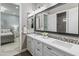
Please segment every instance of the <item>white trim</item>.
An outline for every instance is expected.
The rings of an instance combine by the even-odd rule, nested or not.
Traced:
[[[28,48],[24,49],[19,52],[18,52],[13,55],[14,56],[21,53],[26,51],[27,49]]]
[[[27,49],[28,48],[24,49],[19,52],[18,52],[13,55],[14,56],[21,53],[26,51]]]
[[[21,51],[14,54],[13,56],[26,51],[27,49],[28,48],[21,50]]]
[[[22,45],[22,41],[21,43],[22,39],[22,12],[21,14],[22,10],[22,4],[18,5],[20,6],[20,14],[19,12],[20,16],[20,19],[19,17],[20,21],[20,50],[21,52]]]
[[[0,49],[1,47],[1,11],[0,13]],[[1,8],[1,3],[0,6]]]
[[[23,49],[19,52],[21,53],[26,51],[28,49],[26,48],[27,49]]]

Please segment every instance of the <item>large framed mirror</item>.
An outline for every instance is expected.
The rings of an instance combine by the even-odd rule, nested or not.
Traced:
[[[51,32],[55,33],[66,34],[75,35],[79,35],[79,17],[78,19],[79,9],[78,11],[79,8],[78,3],[66,3],[64,4],[55,6],[57,7],[52,7],[49,9],[43,12],[36,14],[36,23],[35,21],[36,25],[34,26],[36,26],[35,30],[38,31],[42,31],[49,32],[53,33]]]

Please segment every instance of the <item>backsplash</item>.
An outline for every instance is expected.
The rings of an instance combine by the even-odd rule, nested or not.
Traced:
[[[62,41],[71,43],[79,45],[79,36],[77,37],[67,35],[55,34],[48,33],[48,37],[54,38]],[[36,32],[34,33],[42,35],[41,32]]]
[[[79,46],[79,37],[77,37],[66,35],[54,34],[50,34],[49,32],[48,36],[62,41],[71,43],[78,44]]]

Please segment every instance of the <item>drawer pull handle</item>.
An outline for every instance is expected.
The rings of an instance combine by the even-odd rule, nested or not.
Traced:
[[[51,48],[47,47],[49,50],[53,50]]]
[[[37,51],[40,51],[40,49],[37,49]]]

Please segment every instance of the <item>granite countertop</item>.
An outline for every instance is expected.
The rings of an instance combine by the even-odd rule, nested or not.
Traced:
[[[41,42],[49,45],[56,48],[68,53],[76,56],[79,56],[79,45],[71,43],[69,43],[62,41],[52,38],[49,37],[45,38],[41,35],[33,34],[27,34],[27,36],[29,36],[37,40],[41,41]],[[61,43],[62,43],[62,44],[61,45]]]

